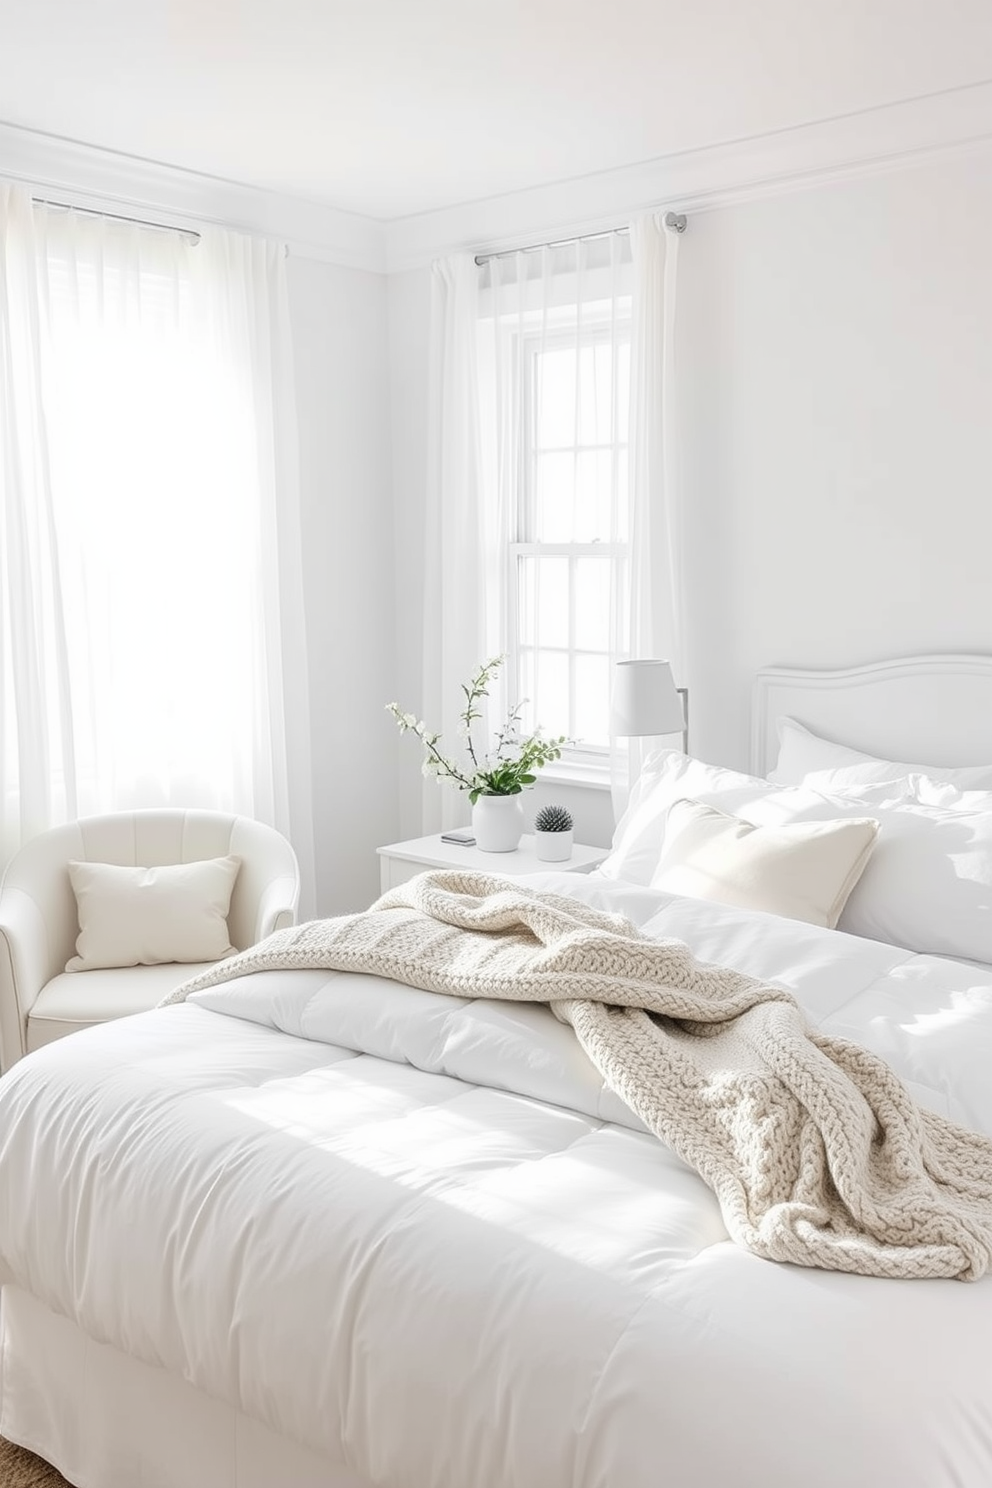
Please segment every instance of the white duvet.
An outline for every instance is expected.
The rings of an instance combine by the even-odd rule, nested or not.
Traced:
[[[992,1483],[992,1278],[975,1283],[877,1280],[763,1262],[729,1243],[712,1193],[605,1088],[570,1032],[544,1007],[455,1000],[354,973],[263,972],[43,1048],[0,1080],[0,1273],[96,1338],[170,1371],[387,1488],[918,1488],[988,1488]],[[685,939],[698,956],[789,987],[815,1022],[883,1054],[921,1102],[992,1135],[992,970],[926,958],[812,927],[578,876],[545,874],[529,882],[624,912],[649,933]]]

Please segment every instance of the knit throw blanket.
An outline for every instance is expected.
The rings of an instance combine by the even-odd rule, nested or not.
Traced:
[[[701,963],[679,942],[650,941],[621,917],[482,873],[427,872],[382,896],[368,912],[294,926],[188,980],[165,1001],[181,1001],[190,993],[260,969],[323,968],[374,973],[433,992],[466,997],[545,1002],[573,1031],[602,1077],[654,1133],[696,1169],[717,1195],[728,1232],[745,1249],[772,1260],[883,1277],[978,1279],[992,1258],[992,1142],[918,1106],[883,1060],[849,1042],[811,1028],[791,994],[733,971]]]

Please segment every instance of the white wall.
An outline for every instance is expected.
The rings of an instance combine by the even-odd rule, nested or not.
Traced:
[[[424,588],[423,551],[427,474],[430,303],[431,299],[430,270],[425,269],[388,276],[390,401],[389,405],[393,493],[392,524],[395,558],[395,634],[396,688],[390,698],[407,710],[421,713],[422,623]],[[411,735],[401,737],[394,727],[395,830],[389,840],[403,840],[421,834],[422,752]]]
[[[992,547],[992,154],[987,147],[691,215],[680,253],[676,342],[681,394],[678,431],[685,514],[688,668],[693,752],[716,762],[747,767],[751,679],[766,664],[842,665],[925,650],[992,650],[989,557]],[[398,614],[416,615],[419,590],[408,542],[422,516],[427,363],[428,270],[392,275],[389,298]],[[602,791],[583,800],[573,792],[579,837],[602,842],[610,821]],[[415,638],[408,628],[401,637],[398,677],[419,696]],[[415,830],[419,784],[404,777],[400,819],[405,835]]]
[[[750,679],[765,664],[845,665],[920,651],[992,651],[992,613],[988,585],[992,519],[992,152],[985,150],[700,216],[690,224],[680,261],[678,350],[684,394],[681,439],[687,529],[685,562],[694,751],[719,762],[746,766]]]

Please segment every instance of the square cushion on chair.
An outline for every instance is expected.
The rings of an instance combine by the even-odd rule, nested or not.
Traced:
[[[74,861],[67,866],[76,898],[80,931],[76,944],[77,954],[67,962],[66,972],[167,963],[213,962],[234,953],[226,923],[232,894],[241,859],[230,856],[148,868]]]

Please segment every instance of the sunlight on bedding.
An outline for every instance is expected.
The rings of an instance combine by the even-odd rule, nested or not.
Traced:
[[[992,1000],[988,989],[975,988],[950,993],[950,1005],[933,1011],[916,1012],[911,1020],[900,1025],[905,1032],[916,1037],[922,1037],[949,1029],[987,1016]]]
[[[693,1170],[653,1136],[625,1131],[559,1107],[550,1109],[507,1093],[466,1085],[461,1081],[362,1057],[248,1090],[241,1088],[217,1096],[221,1105],[325,1155],[329,1161],[381,1179],[410,1195],[410,1201],[438,1203],[595,1270],[633,1269],[639,1277],[671,1260],[691,1261],[703,1248],[729,1240],[716,1200]],[[574,1222],[592,1188],[600,1195],[596,1211],[579,1226]],[[645,1238],[631,1249],[634,1235]]]

